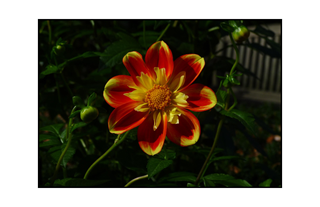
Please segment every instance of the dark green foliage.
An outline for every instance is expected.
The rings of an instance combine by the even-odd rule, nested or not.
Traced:
[[[272,179],[268,179],[263,182],[259,184],[259,187],[270,187],[271,182],[272,184]]]
[[[251,186],[247,181],[240,179],[236,179],[232,176],[224,174],[211,174],[204,177],[205,180],[210,181],[216,184],[220,184],[225,186],[228,187],[251,187]]]

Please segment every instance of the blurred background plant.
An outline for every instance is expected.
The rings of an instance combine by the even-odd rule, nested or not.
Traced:
[[[95,166],[87,180],[82,179],[90,165],[112,145],[117,136],[109,133],[107,122],[113,108],[105,102],[102,95],[105,84],[111,77],[121,74],[130,75],[122,63],[123,56],[129,51],[138,51],[144,56],[149,46],[158,40],[166,41],[175,59],[184,54],[195,53],[205,58],[206,65],[196,82],[209,86],[217,93],[220,80],[217,76],[225,76],[230,70],[236,59],[228,33],[221,28],[221,23],[229,21],[202,20],[67,20],[39,20],[39,83],[39,178],[38,187],[48,186],[60,156],[66,145],[66,136],[71,109],[77,104],[82,108],[87,105],[97,118],[89,121],[80,118],[80,112],[72,116],[74,124],[70,128],[72,135],[71,143],[60,164],[62,170],[58,171],[53,186],[82,187],[102,186],[107,187],[123,187],[132,179],[148,174],[148,178],[131,183],[130,187],[181,187],[192,186],[212,145],[219,120],[222,116],[219,104],[212,110],[195,114],[199,119],[201,126],[201,136],[198,142],[193,146],[182,148],[170,142],[165,142],[163,149],[157,156],[150,157],[142,152],[136,140],[137,129],[131,130],[126,140],[104,159]],[[237,186],[265,186],[278,187],[282,185],[281,124],[281,20],[244,20],[243,24],[251,34],[247,40],[236,42],[240,52],[239,63],[236,70],[244,75],[236,78],[234,89],[235,95],[238,99],[236,110],[247,112],[250,116],[235,117],[227,116],[222,127],[219,139],[212,160],[200,185],[210,187]],[[90,98],[93,93],[97,94],[94,103],[94,107],[89,106]],[[237,38],[241,35],[247,35],[243,27],[244,32],[238,31],[232,37]],[[217,94],[218,102],[221,97]],[[74,96],[78,97],[75,102]]]

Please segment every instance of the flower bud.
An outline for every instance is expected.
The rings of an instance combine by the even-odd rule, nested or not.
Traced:
[[[89,106],[82,108],[80,113],[80,117],[83,122],[88,123],[92,121],[98,117],[99,113],[98,109],[94,107],[90,106]]]
[[[56,55],[60,55],[64,53],[65,49],[65,48],[64,44],[60,44],[54,47],[54,52]]]
[[[237,43],[241,43],[242,42],[248,38],[250,34],[249,30],[243,25],[239,26],[241,27],[234,28],[236,29],[232,32],[232,35],[234,39]]]

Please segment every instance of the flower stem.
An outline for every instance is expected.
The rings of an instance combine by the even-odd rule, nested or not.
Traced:
[[[214,142],[208,155],[200,171],[196,180],[195,185],[198,185],[199,182],[205,173],[209,165],[209,162],[214,151],[217,141],[219,137],[220,131],[225,118],[223,115],[219,122],[216,133],[214,140]],[[225,106],[225,110],[227,110],[229,101],[230,99],[230,87],[227,91],[227,97]]]
[[[230,90],[232,95],[234,99],[234,103],[233,104],[228,110],[229,111],[234,108],[237,104],[237,100],[235,95],[231,87],[230,86]]]
[[[148,173],[147,175],[141,176],[133,179],[127,183],[124,187],[128,187],[130,185],[134,182],[138,180],[140,180],[148,177]]]
[[[171,24],[172,23],[168,23],[168,24],[159,37],[156,41],[159,41],[165,33]]]
[[[60,164],[65,154],[71,143],[71,138],[72,138],[70,130],[71,125],[72,125],[73,118],[70,118],[69,121],[67,128],[66,139],[68,140],[67,144],[65,148],[61,154],[57,164],[55,170],[53,177],[52,177],[50,185],[52,186],[56,178],[58,171],[60,167]],[[73,113],[76,108],[76,107],[75,105],[71,112],[71,114]]]
[[[90,166],[86,173],[84,177],[84,179],[87,179],[88,176],[93,167],[106,156],[117,146],[122,142],[124,141],[130,130],[128,131],[124,134],[124,135],[122,139],[120,139],[120,135],[119,134],[113,145],[100,157]]]
[[[223,116],[220,120],[219,125],[218,123],[217,131],[215,137],[214,142],[210,151],[200,171],[196,180],[195,185],[198,185],[199,182],[206,170],[208,166],[208,162],[209,162],[213,153],[219,136],[220,132],[224,119],[224,118]]]
[[[236,60],[232,68],[231,67],[230,76],[233,72],[233,71],[237,65],[239,60],[239,51],[231,34],[231,32],[229,35],[234,48],[236,52]]]

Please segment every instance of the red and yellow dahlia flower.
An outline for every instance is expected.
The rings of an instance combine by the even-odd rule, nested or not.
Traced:
[[[216,105],[217,99],[214,92],[208,87],[201,84],[191,84],[198,76],[202,70],[205,64],[204,59],[195,54],[189,54],[183,55],[174,61],[171,51],[165,42],[159,40],[149,48],[146,54],[144,62],[141,54],[135,51],[127,53],[122,60],[124,64],[131,76],[123,75],[119,75],[112,78],[106,83],[103,94],[106,102],[115,108],[109,117],[108,126],[111,133],[120,134],[139,126],[137,135],[139,144],[142,150],[149,155],[155,155],[161,151],[166,136],[173,142],[181,146],[187,146],[195,144],[198,140],[200,135],[200,125],[198,120],[188,109],[192,111],[199,112],[211,109]]]

